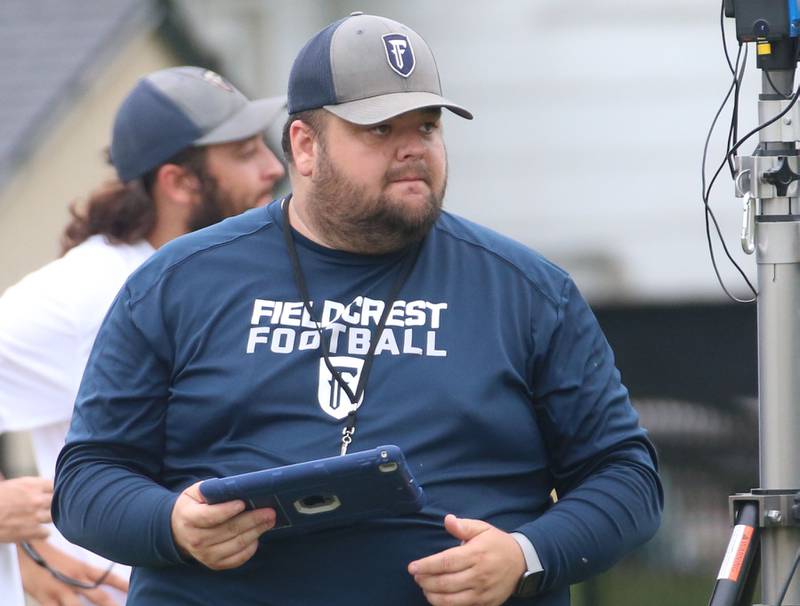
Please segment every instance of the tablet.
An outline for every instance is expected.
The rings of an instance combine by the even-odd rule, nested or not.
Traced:
[[[262,535],[262,540],[346,525],[373,518],[401,516],[419,511],[425,503],[424,491],[415,482],[400,448],[394,445],[385,445],[375,449],[232,476],[206,480],[200,484],[200,491],[208,503],[212,504],[239,499],[245,502],[247,509],[270,507],[276,510],[276,523],[273,529]]]

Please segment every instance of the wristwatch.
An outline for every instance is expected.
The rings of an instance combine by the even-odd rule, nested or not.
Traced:
[[[528,571],[524,572],[520,579],[514,592],[512,597],[520,597],[524,598],[531,597],[537,594],[544,572],[542,569],[537,571]]]

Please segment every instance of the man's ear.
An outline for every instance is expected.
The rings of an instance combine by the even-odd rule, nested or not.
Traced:
[[[161,166],[157,171],[154,183],[154,190],[174,203],[181,206],[190,206],[194,205],[197,199],[197,195],[200,189],[200,184],[197,176],[187,169],[179,165],[167,163]]]
[[[300,120],[294,120],[289,128],[289,132],[292,149],[292,154],[295,168],[299,174],[305,177],[311,176],[315,162],[318,146],[318,136],[309,125]]]

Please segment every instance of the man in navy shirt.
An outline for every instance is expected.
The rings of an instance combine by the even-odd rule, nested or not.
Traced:
[[[283,143],[290,165],[293,195],[168,244],[126,282],[100,331],[80,390],[67,443],[59,459],[53,510],[56,524],[68,538],[135,567],[128,603],[241,604],[510,604],[567,605],[570,585],[605,569],[655,533],[663,501],[652,448],[623,387],[609,347],[589,309],[566,274],[526,247],[441,210],[446,181],[446,155],[441,129],[442,108],[471,120],[471,112],[443,97],[433,55],[421,37],[406,26],[384,18],[356,13],[325,28],[304,45],[292,68]],[[399,445],[429,500],[420,512],[297,537],[269,538],[277,514],[270,508],[245,511],[242,501],[208,505],[197,488],[201,480],[372,448],[389,442]]]

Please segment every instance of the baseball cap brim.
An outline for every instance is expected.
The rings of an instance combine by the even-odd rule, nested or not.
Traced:
[[[430,107],[444,107],[466,119],[473,119],[473,115],[465,108],[452,102],[438,94],[427,92],[397,92],[331,105],[323,105],[325,109],[344,120],[355,124],[364,125],[376,124],[407,112]]]
[[[194,142],[193,146],[201,146],[236,141],[248,138],[266,130],[286,106],[286,96],[279,96],[251,101],[235,114],[208,133]]]

